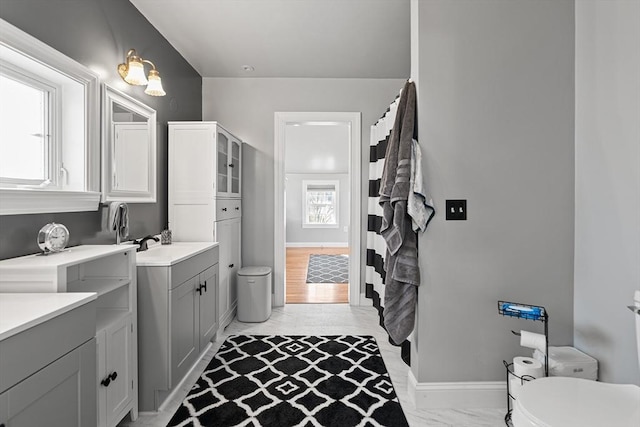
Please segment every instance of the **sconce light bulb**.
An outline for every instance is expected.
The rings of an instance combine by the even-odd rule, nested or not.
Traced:
[[[145,93],[152,96],[165,96],[166,94],[163,88],[161,83],[161,79],[157,70],[153,69],[149,71],[148,84],[146,90],[145,88]]]
[[[145,85],[149,83],[146,77],[145,78],[143,63],[133,59],[128,62],[128,70],[124,80],[128,83],[132,85]]]

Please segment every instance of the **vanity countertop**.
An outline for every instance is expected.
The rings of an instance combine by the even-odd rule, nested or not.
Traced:
[[[170,245],[150,244],[148,250],[136,253],[136,263],[138,267],[170,266],[198,254],[215,247],[219,245],[218,242],[174,242]]]
[[[52,253],[48,255],[37,254],[8,259],[0,261],[0,270],[4,269],[21,268],[27,267],[30,269],[42,269],[63,267],[89,261],[109,255],[125,252],[133,248],[133,244],[122,244],[120,245],[82,245],[68,248],[58,253]]]
[[[0,341],[8,338],[30,328],[96,299],[97,293],[77,293],[0,293]]]

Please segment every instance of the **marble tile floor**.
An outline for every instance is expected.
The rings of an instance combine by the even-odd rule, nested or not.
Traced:
[[[385,332],[378,324],[377,311],[371,306],[353,307],[346,304],[290,304],[283,307],[275,308],[269,320],[263,323],[244,323],[234,320],[216,340],[196,367],[183,383],[183,386],[170,402],[166,402],[163,410],[156,413],[142,413],[135,422],[128,421],[128,415],[117,427],[165,427],[171,417],[227,336],[241,334],[252,335],[338,335],[342,334],[361,335],[371,335],[375,337],[406,416],[411,427],[495,427],[504,426],[504,409],[464,409],[416,410],[409,401],[407,390],[408,368],[401,359],[399,349],[390,345]]]

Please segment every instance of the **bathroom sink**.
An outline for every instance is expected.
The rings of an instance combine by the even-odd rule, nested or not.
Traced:
[[[147,250],[136,253],[136,262],[137,266],[169,266],[177,263],[185,259],[198,254],[218,245],[218,242],[174,242],[169,245],[162,245],[158,244],[150,245]]]

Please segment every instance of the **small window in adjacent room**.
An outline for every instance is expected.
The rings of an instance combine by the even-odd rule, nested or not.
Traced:
[[[338,228],[338,210],[339,182],[327,180],[317,181],[308,181],[304,180],[302,185],[303,193],[303,228]]]

